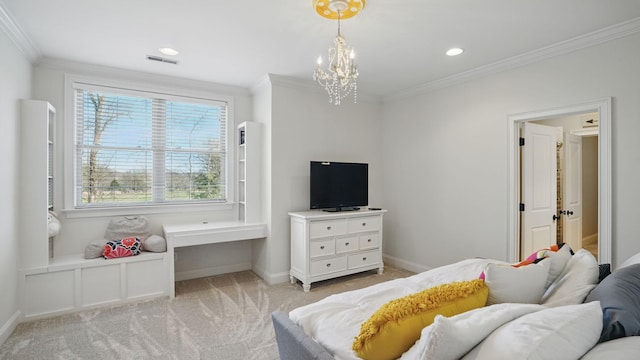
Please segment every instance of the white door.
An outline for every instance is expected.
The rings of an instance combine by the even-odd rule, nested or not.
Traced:
[[[582,249],[582,138],[578,136],[566,133],[564,135],[563,148],[564,152],[563,181],[563,199],[562,206],[563,240],[566,243],[575,251]]]
[[[521,166],[522,170],[521,197],[524,208],[522,212],[521,245],[521,257],[524,258],[538,249],[544,248],[556,243],[556,222],[554,218],[557,210],[557,164],[556,156],[557,132],[556,128],[525,122],[523,126],[524,144],[521,148],[522,159]]]

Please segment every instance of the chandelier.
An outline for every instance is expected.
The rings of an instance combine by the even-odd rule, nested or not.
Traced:
[[[313,4],[318,14],[326,18],[338,20],[338,32],[334,42],[334,46],[328,48],[328,66],[325,71],[322,67],[322,56],[318,57],[316,69],[313,76],[314,80],[324,87],[329,96],[329,102],[335,105],[340,105],[342,100],[353,92],[354,100],[354,104],[357,100],[357,80],[359,73],[354,60],[355,56],[354,50],[347,44],[340,31],[340,20],[352,17],[359,13],[364,6],[366,0],[314,0]]]

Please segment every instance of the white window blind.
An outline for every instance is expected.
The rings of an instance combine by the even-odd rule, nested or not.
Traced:
[[[225,202],[227,197],[226,181],[227,131],[227,103],[223,102],[75,83],[74,87],[75,101],[75,208],[199,202]]]

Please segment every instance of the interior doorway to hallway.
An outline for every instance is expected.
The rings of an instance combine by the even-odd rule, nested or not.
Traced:
[[[598,113],[593,112],[520,123],[521,138],[525,140],[525,132],[529,138],[520,145],[520,174],[536,170],[536,176],[522,177],[519,185],[521,197],[524,201],[520,214],[520,257],[524,258],[536,250],[554,243],[559,245],[566,243],[575,251],[586,248],[598,259]],[[542,146],[540,135],[550,134],[548,146]],[[536,209],[543,201],[548,209]],[[537,132],[530,129],[526,132],[524,128],[532,127],[535,123]],[[535,214],[539,210],[544,210],[547,214]],[[541,176],[543,171],[548,171],[548,176]],[[555,186],[555,190],[547,195],[544,191],[551,191]],[[537,227],[531,219],[538,221]]]
[[[611,262],[611,186],[610,157],[611,151],[610,136],[611,98],[586,103],[547,110],[512,115],[508,116],[509,136],[509,237],[507,248],[509,261],[518,261],[532,246],[534,250],[558,241],[573,244],[572,248],[595,248],[599,263]],[[530,123],[532,127],[541,125],[553,128],[554,130],[531,140],[532,145],[540,147],[543,143],[549,150],[537,160],[531,158],[529,162],[536,164],[537,168],[528,170],[536,176],[527,175],[524,169],[527,165],[525,155],[521,156],[520,138],[523,130]],[[577,152],[580,157],[588,156],[593,157],[594,145],[597,149],[596,164],[597,173],[595,178],[582,176],[582,162],[577,162],[575,150],[568,155],[563,151],[559,151],[557,146],[581,150]],[[536,194],[537,198],[533,198],[524,191],[534,179],[544,184]],[[592,189],[594,180],[597,193],[594,200],[592,191],[588,196],[582,194],[582,185]],[[594,132],[595,126],[584,126],[583,121],[588,121],[587,117],[596,117],[599,124]],[[579,138],[588,147],[566,140],[563,134],[568,134]],[[552,168],[540,167],[541,163],[548,163],[551,156],[555,164]],[[558,163],[565,177],[559,182],[560,178],[556,172]],[[531,216],[535,219],[543,219],[545,223],[530,222]],[[594,165],[585,165],[585,170],[594,172]],[[564,163],[563,156],[573,157]],[[568,175],[580,173],[579,182],[575,176]],[[563,127],[562,131],[557,130],[559,124]],[[548,208],[546,213],[537,210]],[[573,182],[566,184],[567,177]],[[562,192],[563,187],[570,192]],[[581,205],[577,209],[574,205]]]

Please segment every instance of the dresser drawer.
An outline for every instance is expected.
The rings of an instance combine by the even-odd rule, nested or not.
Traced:
[[[362,249],[376,248],[379,247],[379,232],[375,232],[371,233],[363,234],[359,235],[359,248]]]
[[[315,257],[331,255],[335,254],[335,243],[332,237],[331,239],[312,241],[310,243],[310,257],[314,258]]]
[[[341,219],[342,220],[335,220],[315,221],[310,223],[310,238],[324,237],[342,234],[346,233],[347,225],[345,220]]]
[[[348,219],[348,224],[347,229],[349,233],[378,230],[381,228],[381,216],[368,216],[366,217],[362,217],[352,218]]]
[[[335,239],[336,247],[336,253],[340,253],[358,250],[359,248],[359,237],[354,235],[354,236],[339,237]]]
[[[325,274],[338,271],[342,271],[347,269],[347,260],[345,256],[341,256],[341,257],[312,261],[310,265],[310,275],[312,276]]]
[[[351,269],[371,265],[378,264],[380,261],[380,253],[377,249],[376,251],[370,251],[362,253],[351,255],[348,256],[348,268]]]

